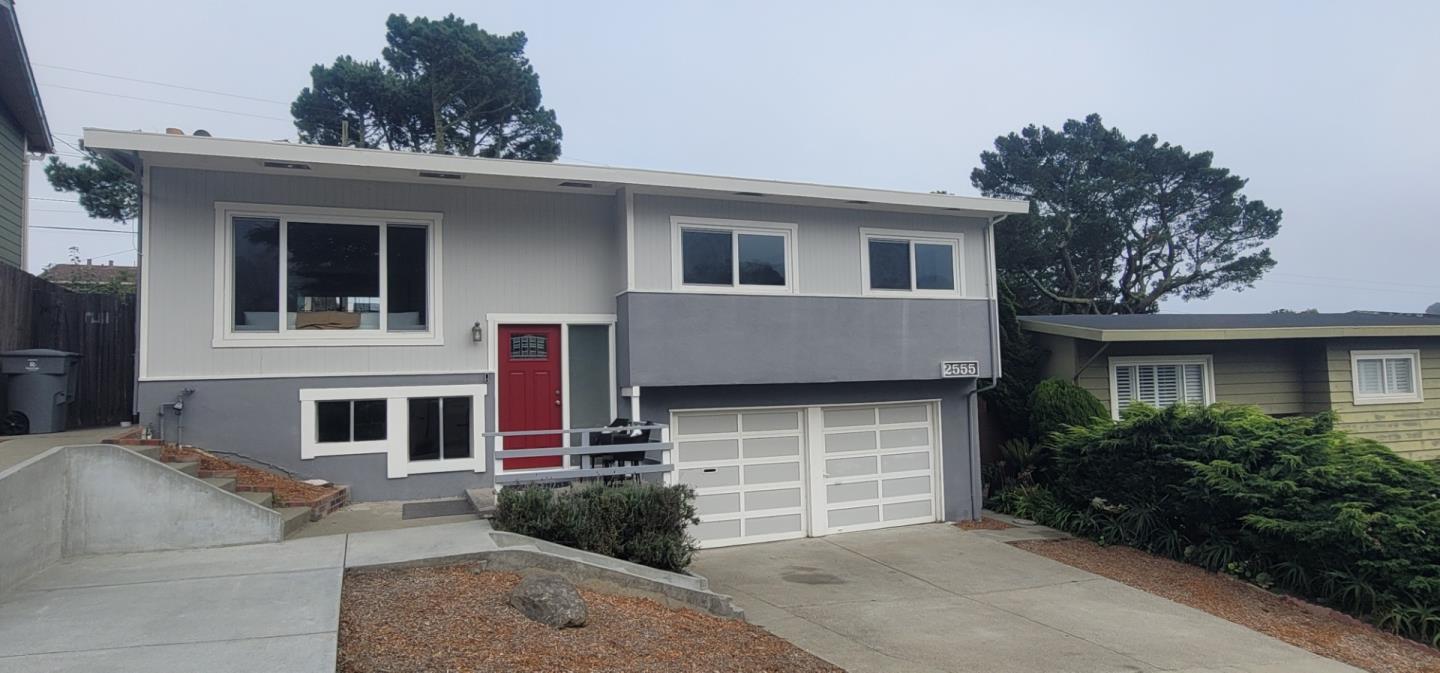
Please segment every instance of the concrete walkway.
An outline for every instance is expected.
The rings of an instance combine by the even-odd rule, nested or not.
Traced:
[[[1047,671],[1071,673],[1177,671],[1196,673],[1359,673],[1357,669],[1310,653],[1206,613],[1012,547],[996,537],[936,524],[703,551],[692,570],[710,579],[713,591],[731,595],[751,621],[852,673],[970,671],[991,673]]]
[[[123,430],[117,426],[73,430],[56,433],[38,434],[7,437],[0,437],[0,472],[57,446],[99,444],[104,440],[120,434]]]

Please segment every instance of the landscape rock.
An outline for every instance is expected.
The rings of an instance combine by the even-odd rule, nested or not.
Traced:
[[[533,575],[523,579],[510,593],[509,604],[530,619],[556,628],[577,627],[585,626],[587,619],[587,606],[576,588],[568,579],[555,575]]]

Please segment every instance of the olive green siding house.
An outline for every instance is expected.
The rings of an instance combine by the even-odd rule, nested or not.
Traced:
[[[51,138],[13,4],[10,0],[0,0],[0,263],[24,268],[25,261],[27,168],[31,153],[47,153],[52,151]]]
[[[1071,379],[1097,396],[1115,416],[1133,401],[1164,407],[1178,402],[1247,404],[1277,416],[1336,411],[1339,429],[1383,443],[1402,455],[1415,459],[1440,459],[1440,316],[1355,312],[1335,314],[1273,314],[1024,316],[1019,323],[1048,354],[1043,373],[1048,377]]]

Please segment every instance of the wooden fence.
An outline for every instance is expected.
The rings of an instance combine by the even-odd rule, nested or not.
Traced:
[[[0,264],[0,352],[28,348],[49,348],[79,353],[77,398],[69,409],[68,426],[74,428],[117,424],[132,417],[133,401],[136,313],[134,295],[84,294],[73,292],[8,265]],[[4,386],[0,384],[0,409],[5,409]]]

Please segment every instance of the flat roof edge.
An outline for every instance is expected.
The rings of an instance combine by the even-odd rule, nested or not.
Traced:
[[[1440,325],[1426,326],[1324,326],[1302,327],[1163,329],[1098,329],[1056,324],[1024,318],[1019,318],[1021,326],[1028,331],[1101,342],[1194,341],[1217,340],[1257,340],[1280,339],[1405,337],[1440,337]]]

